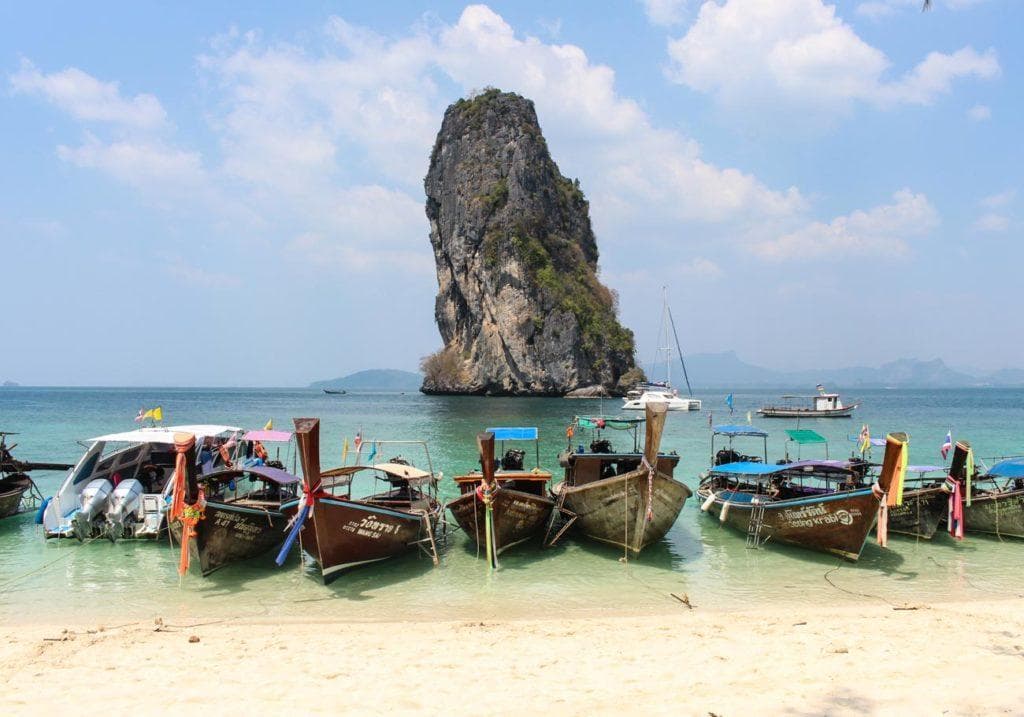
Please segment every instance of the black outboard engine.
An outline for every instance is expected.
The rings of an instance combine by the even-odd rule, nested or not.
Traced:
[[[524,465],[525,451],[520,449],[508,449],[501,460],[501,465],[504,470],[522,470]]]
[[[397,457],[392,458],[387,461],[389,463],[403,465],[407,466],[411,466],[411,463],[407,460],[400,456],[395,456]]]
[[[591,452],[596,453],[612,453],[613,451],[611,441],[607,439],[597,439],[591,442],[590,447]]]
[[[742,456],[732,449],[726,448],[721,449],[715,454],[714,465],[722,465],[741,461]]]

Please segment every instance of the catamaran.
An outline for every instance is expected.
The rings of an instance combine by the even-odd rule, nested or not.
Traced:
[[[57,493],[44,501],[41,520],[47,538],[75,537],[81,540],[104,535],[112,540],[124,538],[157,538],[166,527],[166,513],[170,495],[175,462],[174,433],[189,433],[195,435],[199,447],[196,460],[201,472],[206,473],[230,465],[241,445],[236,439],[241,436],[241,428],[219,425],[187,425],[170,427],[150,427],[99,436],[86,441],[87,450],[65,479]]]
[[[701,410],[701,400],[693,397],[674,322],[667,300],[667,291],[663,286],[663,301],[662,322],[658,337],[657,355],[664,355],[666,380],[657,382],[645,382],[639,384],[627,393],[622,410],[644,410],[648,403],[665,403],[668,410],[697,411]],[[688,395],[684,397],[679,396],[679,392],[671,386],[671,366],[673,349],[669,342],[669,331],[670,327],[682,368]]]

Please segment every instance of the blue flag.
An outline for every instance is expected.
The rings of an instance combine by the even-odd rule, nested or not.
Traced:
[[[734,401],[734,397],[732,393],[729,393],[726,398],[725,401],[731,412],[733,411]]]
[[[371,445],[371,451],[367,458],[367,463],[369,464],[373,462],[373,460],[377,454],[377,447],[376,443]]]

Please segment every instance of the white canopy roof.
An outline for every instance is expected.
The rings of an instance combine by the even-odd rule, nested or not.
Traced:
[[[90,439],[90,442],[116,442],[151,443],[174,444],[174,433],[190,433],[195,435],[197,439],[240,432],[242,428],[220,425],[199,424],[193,425],[142,428],[124,432],[108,434]]]

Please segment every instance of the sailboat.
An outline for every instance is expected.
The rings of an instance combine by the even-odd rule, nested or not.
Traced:
[[[671,311],[667,299],[667,288],[663,286],[663,301],[662,322],[658,337],[659,348],[657,350],[657,356],[664,354],[666,381],[640,383],[628,392],[622,406],[623,410],[644,410],[649,402],[666,403],[668,410],[700,411],[702,406],[700,399],[693,398],[690,384]],[[688,396],[680,397],[678,391],[671,386],[672,347],[669,343],[669,331],[670,327],[682,368]]]

